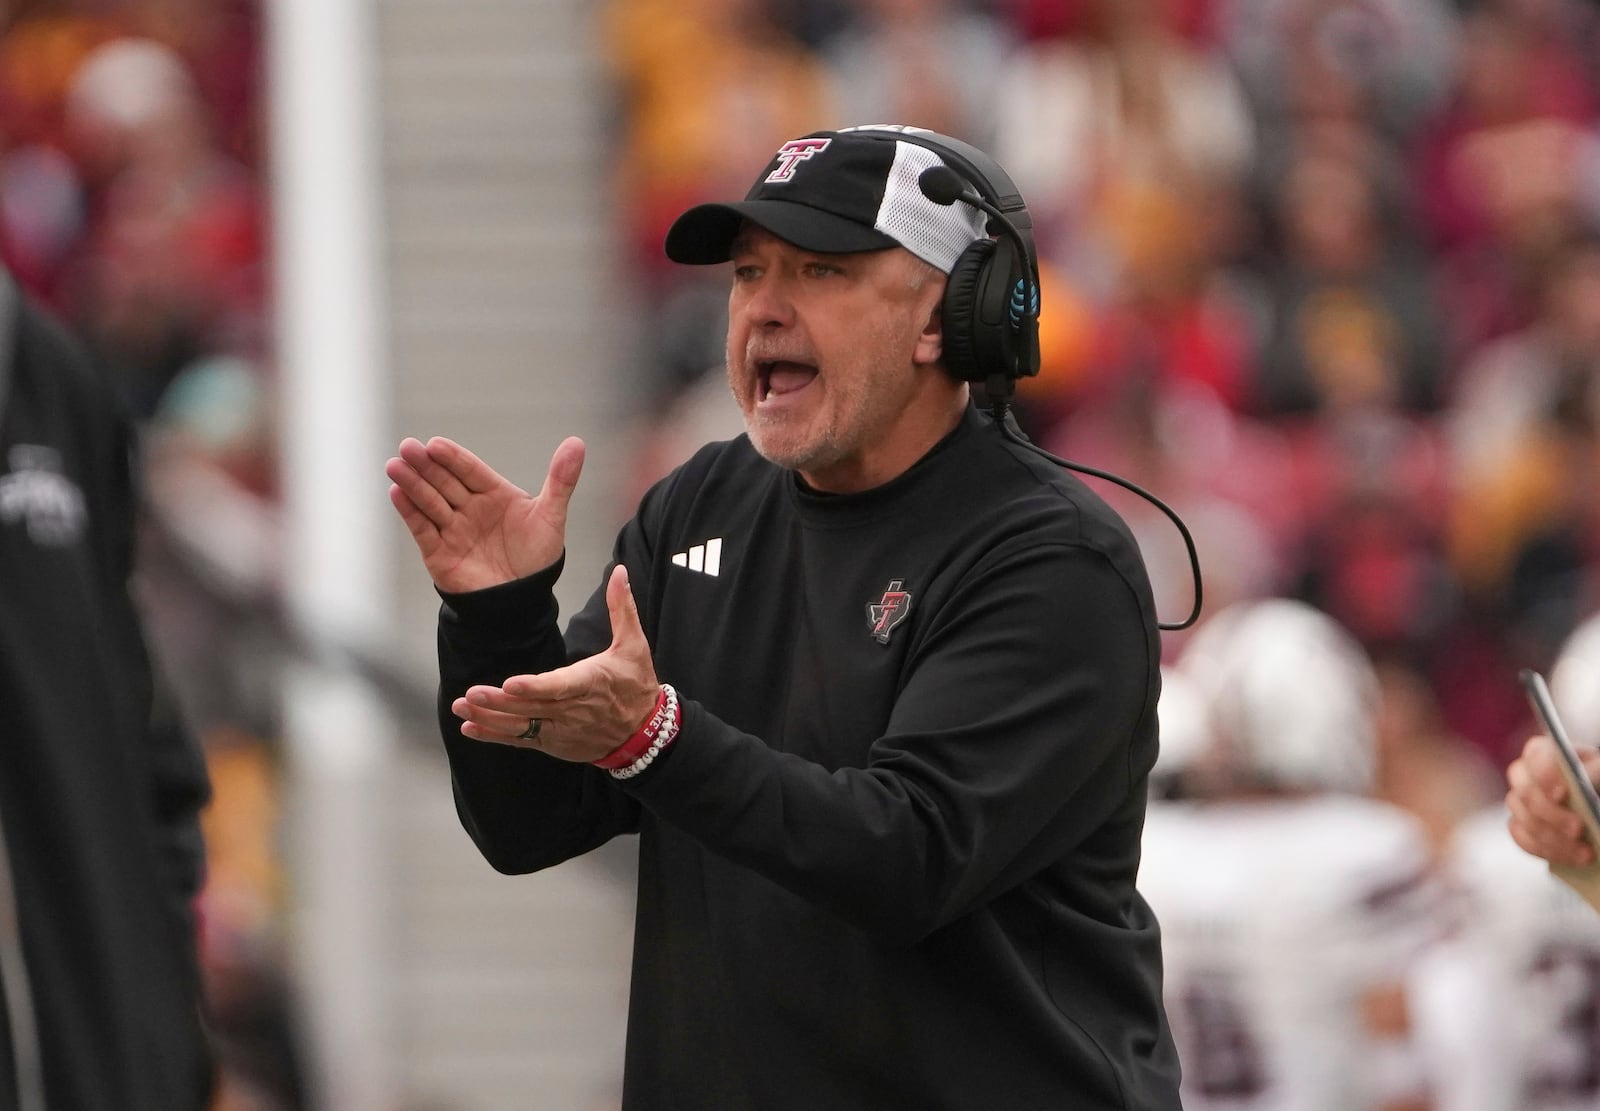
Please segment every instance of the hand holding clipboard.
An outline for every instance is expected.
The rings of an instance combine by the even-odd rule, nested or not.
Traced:
[[[1568,787],[1566,805],[1578,814],[1583,823],[1585,839],[1595,854],[1590,863],[1578,865],[1550,861],[1549,870],[1600,911],[1600,798],[1584,766],[1557,713],[1544,678],[1535,671],[1523,670],[1519,676],[1531,703],[1558,752],[1560,769]]]

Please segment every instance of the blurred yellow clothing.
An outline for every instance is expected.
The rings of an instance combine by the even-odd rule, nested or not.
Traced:
[[[207,737],[206,756],[213,794],[211,805],[201,814],[207,857],[207,916],[221,920],[211,923],[234,934],[249,935],[259,931],[280,908],[283,878],[278,848],[279,786],[275,761],[266,743],[227,726]]]
[[[707,199],[735,199],[744,195],[754,174],[785,140],[815,130],[855,122],[833,119],[832,99],[824,66],[803,45],[762,24],[740,0],[617,0],[604,16],[604,48],[621,93],[623,148],[618,166],[620,199],[633,210],[636,225],[646,237],[662,231],[685,206]]]
[[[114,37],[116,28],[106,21],[87,16],[62,14],[31,18],[18,23],[0,39],[0,79],[15,101],[10,107],[25,114],[43,113],[49,117],[57,113],[82,60],[96,48]]]
[[[1517,554],[1529,539],[1573,509],[1574,499],[1583,499],[1593,489],[1600,463],[1591,451],[1574,453],[1574,445],[1558,435],[1535,433],[1526,437],[1520,449],[1487,473],[1464,477],[1455,501],[1456,509],[1450,535],[1452,561],[1463,583],[1474,592],[1492,591],[1505,582]]]
[[[1039,266],[1041,310],[1039,321],[1040,371],[1038,377],[1019,379],[1018,390],[1020,398],[1053,413],[1064,407],[1081,384],[1094,347],[1096,325],[1092,308],[1066,274],[1047,260],[1041,260]]]

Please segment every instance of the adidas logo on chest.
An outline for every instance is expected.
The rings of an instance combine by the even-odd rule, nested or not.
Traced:
[[[695,544],[685,551],[676,553],[671,556],[671,563],[675,566],[714,577],[720,574],[723,537],[714,537],[700,544]]]

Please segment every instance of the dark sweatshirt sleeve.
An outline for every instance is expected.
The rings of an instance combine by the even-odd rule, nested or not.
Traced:
[[[533,750],[484,742],[463,736],[451,704],[474,684],[498,685],[511,676],[548,671],[605,647],[578,637],[570,649],[559,632],[553,587],[561,571],[561,563],[519,581],[465,594],[443,594],[437,639],[441,677],[437,716],[451,770],[455,801],[461,821],[489,863],[503,873],[523,873],[549,867],[594,849],[618,834],[637,830],[638,807],[600,768],[563,761]],[[600,621],[609,628],[602,595]],[[585,613],[598,603],[591,598]]]
[[[628,565],[637,596],[646,590],[652,523],[657,523],[673,479],[669,476],[644,497],[638,514],[619,530],[611,561],[580,611],[573,616],[563,636],[553,589],[563,570],[564,558],[545,571],[488,589],[462,594],[443,593],[438,630],[440,676],[438,719],[450,766],[458,816],[490,865],[505,873],[524,873],[550,867],[599,847],[615,836],[639,831],[640,805],[602,769],[561,760],[537,751],[483,742],[463,736],[451,704],[473,684],[500,685],[510,676],[547,671],[604,651],[612,639],[604,586],[617,562]],[[640,597],[641,613],[649,609],[646,597]]]
[[[83,382],[96,396],[83,407],[105,421],[105,432],[97,439],[105,453],[96,465],[104,485],[99,488],[96,519],[101,522],[94,536],[104,593],[104,611],[132,704],[127,711],[144,748],[138,765],[147,770],[147,809],[171,915],[192,933],[192,902],[204,883],[205,851],[199,816],[211,798],[209,777],[201,747],[153,665],[140,614],[131,589],[144,497],[138,435],[132,417],[99,367],[85,364]]]
[[[1138,591],[1104,555],[1082,547],[1038,544],[994,557],[932,624],[892,714],[889,730],[872,745],[867,766],[834,770],[772,749],[687,701],[681,735],[661,764],[624,787],[660,818],[717,852],[890,941],[914,941],[1053,864],[1118,822],[1122,831],[1096,847],[1090,867],[1130,877],[1136,865],[1143,778],[1154,758],[1155,630]]]
[[[152,776],[152,804],[157,833],[158,852],[173,901],[173,909],[189,923],[192,900],[199,894],[205,878],[205,846],[200,825],[200,814],[211,799],[209,776],[200,746],[166,690],[160,686],[155,691],[148,735]]]

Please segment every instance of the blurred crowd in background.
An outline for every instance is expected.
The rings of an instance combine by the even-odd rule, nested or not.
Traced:
[[[1600,602],[1600,4],[1580,0],[611,0],[595,8],[595,44],[609,79],[610,183],[640,323],[628,368],[640,428],[630,496],[704,440],[740,429],[721,376],[725,275],[669,266],[660,249],[666,226],[690,203],[740,196],[780,142],[814,129],[880,121],[923,125],[984,147],[1010,172],[1028,202],[1041,255],[1043,372],[1022,385],[1017,417],[1043,447],[1137,481],[1171,503],[1195,531],[1211,612],[1249,596],[1298,597],[1336,619],[1368,651],[1382,678],[1378,791],[1419,814],[1442,841],[1461,818],[1499,797],[1499,772],[1530,728],[1516,670],[1549,667],[1566,638]],[[273,835],[275,697],[269,673],[241,666],[276,595],[271,526],[276,475],[261,13],[257,0],[12,0],[0,25],[0,257],[113,367],[147,433],[147,464],[157,519],[144,589],[163,656],[210,755],[215,780],[205,954],[245,1072],[287,1107],[300,1105],[275,951],[283,890]],[[1146,547],[1163,620],[1179,619],[1190,604],[1189,568],[1177,533],[1148,505],[1107,489]],[[184,512],[226,489],[228,514]],[[196,541],[211,551],[204,573],[182,555]]]

